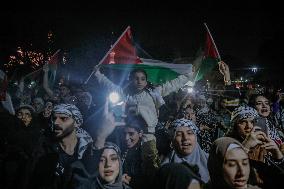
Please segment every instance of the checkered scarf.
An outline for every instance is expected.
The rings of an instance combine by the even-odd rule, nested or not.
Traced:
[[[239,106],[238,108],[234,109],[233,113],[232,111],[231,119],[231,123],[234,125],[237,121],[249,118],[254,118],[259,117],[258,113],[254,108],[247,106]]]
[[[188,127],[193,131],[196,136],[199,130],[197,126],[196,127],[195,123],[190,120],[182,118],[183,119],[177,119],[172,122],[170,127],[169,129],[171,136],[174,136],[175,132],[178,127]]]
[[[60,104],[56,105],[53,109],[53,113],[64,114],[68,116],[73,118],[78,125],[79,126],[83,124],[83,118],[81,113],[77,107],[75,105],[71,104]]]

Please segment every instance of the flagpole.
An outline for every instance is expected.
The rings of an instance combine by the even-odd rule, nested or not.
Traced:
[[[221,56],[220,55],[217,47],[214,40],[208,27],[206,23],[203,24],[205,25],[207,32],[208,32],[211,39],[215,48],[219,59],[221,60]]]
[[[29,77],[29,76],[34,74],[42,70],[42,67],[40,68],[39,69],[32,72],[24,76],[23,79],[27,78],[25,77]]]
[[[107,57],[109,54],[120,40],[128,30],[129,28],[130,30],[130,26],[129,25],[117,40],[111,47],[107,53],[105,55],[96,66],[98,69],[99,67]],[[93,70],[84,83],[85,84],[89,83],[88,82],[92,76],[96,71],[97,70]]]

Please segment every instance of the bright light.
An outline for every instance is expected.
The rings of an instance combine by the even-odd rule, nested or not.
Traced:
[[[193,93],[193,91],[194,91],[192,87],[188,87],[187,90],[188,93]]]
[[[109,99],[111,103],[115,104],[119,102],[120,99],[120,95],[116,92],[111,92],[109,95]]]
[[[258,70],[258,68],[257,67],[253,67],[252,69],[251,67],[252,72],[256,73]]]

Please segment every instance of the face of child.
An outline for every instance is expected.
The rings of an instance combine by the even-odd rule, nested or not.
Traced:
[[[255,101],[256,101],[255,106],[255,107],[257,111],[260,115],[260,116],[264,117],[268,117],[271,111],[270,108],[269,100],[263,96],[258,96]]]
[[[144,89],[147,85],[147,80],[146,75],[142,72],[136,72],[133,77],[132,80],[134,88],[138,91],[140,91]]]
[[[125,143],[128,149],[132,148],[139,142],[142,137],[142,133],[137,131],[136,129],[129,127],[125,127],[124,133],[124,137]]]
[[[239,121],[238,120],[237,126],[237,130],[239,135],[243,138],[244,138],[250,134],[253,128],[254,124],[254,118],[245,118],[247,119],[243,119]]]
[[[32,119],[32,114],[29,109],[27,109],[23,108],[19,110],[16,115],[19,119],[21,119],[25,125],[26,126],[27,126],[31,123]]]

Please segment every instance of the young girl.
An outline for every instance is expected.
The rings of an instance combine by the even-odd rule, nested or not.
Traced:
[[[95,188],[108,189],[114,188],[119,189],[131,189],[127,185],[123,184],[122,179],[122,164],[121,159],[120,152],[119,148],[115,144],[107,142],[103,148],[102,151],[99,164],[99,174],[95,180],[94,184]]]
[[[145,70],[141,69],[135,69],[131,71],[129,78],[130,82],[127,88],[123,90],[121,87],[114,84],[98,70],[96,71],[95,76],[100,84],[107,88],[110,91],[115,91],[125,96],[126,102],[126,114],[133,113],[131,114],[141,115],[145,120],[147,124],[149,133],[155,133],[155,127],[158,122],[158,111],[161,106],[165,103],[163,99],[166,96],[184,86],[187,82],[193,78],[193,74],[189,73],[185,75],[181,75],[177,78],[173,80],[167,82],[159,86],[155,87],[148,82],[147,77]]]

